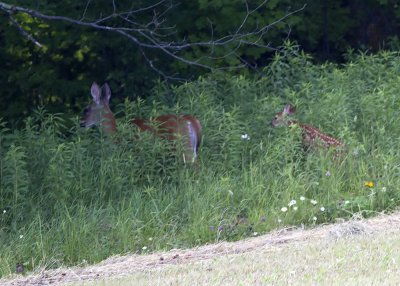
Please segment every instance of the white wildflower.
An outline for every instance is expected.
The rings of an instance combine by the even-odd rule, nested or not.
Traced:
[[[146,250],[147,248],[147,246],[143,246],[142,249],[142,250]]]
[[[304,195],[303,197],[302,195],[300,198],[301,201],[304,201],[305,199]]]
[[[281,210],[282,212],[286,212],[288,210],[287,207],[282,207]]]
[[[317,201],[312,199],[311,201],[310,199],[310,203],[314,205],[318,204],[317,203]]]
[[[295,205],[293,208],[294,211],[297,211],[298,209],[297,205],[296,207]]]
[[[326,208],[322,207],[319,209],[323,212],[326,210],[324,209]]]
[[[315,215],[313,218],[313,221],[317,221],[317,217]]]
[[[241,137],[241,139],[246,140],[250,140],[250,136],[247,134],[242,134]]]
[[[296,200],[291,200],[288,205],[290,207],[296,204]]]

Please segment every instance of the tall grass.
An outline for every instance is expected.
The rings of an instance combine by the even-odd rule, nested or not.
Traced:
[[[397,53],[383,53],[375,56],[349,55],[349,62],[342,66],[312,64],[307,55],[289,53],[277,55],[260,80],[217,73],[180,86],[170,87],[160,84],[149,101],[128,102],[115,108],[119,118],[116,138],[109,138],[96,129],[80,129],[77,117],[66,123],[61,115],[48,113],[41,109],[27,119],[22,130],[8,130],[4,121],[0,126],[0,276],[14,273],[16,263],[24,264],[26,269],[96,262],[111,255],[130,252],[143,253],[164,249],[197,245],[220,240],[233,240],[261,233],[283,225],[311,225],[359,214],[367,217],[381,211],[393,209],[400,204],[399,187],[400,103],[398,99],[400,60]],[[197,168],[186,168],[169,143],[148,133],[139,131],[128,122],[134,116],[153,116],[169,112],[196,114],[202,123],[204,136]],[[332,151],[316,151],[305,153],[302,148],[300,129],[273,129],[268,122],[289,102],[297,106],[299,121],[313,124],[327,133],[340,138],[346,143],[346,154],[339,160],[334,161]]]

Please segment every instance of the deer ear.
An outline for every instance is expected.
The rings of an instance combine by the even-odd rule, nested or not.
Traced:
[[[289,104],[288,104],[284,107],[284,111],[283,112],[288,115],[290,115],[294,113],[296,109],[293,105]]]
[[[111,97],[111,90],[108,84],[106,83],[105,83],[102,88],[102,96],[103,96],[102,98],[105,102],[108,106],[109,102],[109,101]]]
[[[94,81],[91,87],[91,94],[93,98],[93,101],[98,105],[100,104],[101,94],[101,90],[97,83],[95,82]]]

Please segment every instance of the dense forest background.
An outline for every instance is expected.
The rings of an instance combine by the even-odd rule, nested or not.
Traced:
[[[263,76],[263,67],[267,66],[273,55],[289,41],[311,55],[315,61],[322,62],[327,61],[344,62],[348,53],[361,51],[371,53],[384,49],[396,50],[400,45],[398,34],[400,23],[400,1],[388,0],[356,0],[350,1],[306,0],[302,1],[276,0],[266,1],[264,5],[258,6],[263,1],[221,0],[197,0],[193,1],[169,1],[162,6],[147,10],[137,16],[136,20],[157,25],[152,19],[158,13],[157,19],[162,19],[161,26],[170,28],[168,41],[205,41],[211,37],[229,35],[239,26],[246,13],[246,7],[259,7],[249,17],[247,30],[271,24],[262,40],[262,47],[255,45],[237,48],[226,46],[215,47],[213,54],[217,60],[213,64],[213,69],[200,68],[177,60],[167,55],[160,49],[150,49],[144,54],[142,49],[126,38],[112,32],[77,25],[63,21],[48,21],[23,13],[0,10],[0,118],[17,125],[38,106],[45,106],[50,112],[79,113],[88,98],[90,84],[94,81],[101,83],[106,81],[110,84],[114,94],[113,105],[127,97],[131,99],[138,97],[149,98],[158,81],[168,80],[168,76],[190,80],[206,73],[218,71],[221,66],[235,66],[243,58],[247,64],[241,68],[228,70],[229,72],[245,74],[249,76]],[[94,19],[110,14],[117,9],[122,11],[129,9],[137,11],[142,7],[150,7],[159,1],[85,1],[69,0],[56,4],[52,1],[10,0],[6,4],[29,8],[44,14],[63,16],[78,20],[83,18]],[[183,51],[183,56],[194,61],[202,58],[210,52],[199,46]],[[20,31],[24,31],[40,43],[42,47],[36,45]],[[230,56],[231,50],[235,50],[235,57]],[[179,84],[177,80],[171,80],[171,84]],[[117,19],[109,25],[117,25]]]

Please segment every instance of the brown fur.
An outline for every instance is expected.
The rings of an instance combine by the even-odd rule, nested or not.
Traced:
[[[282,126],[289,126],[298,125],[302,129],[303,139],[303,144],[305,148],[314,147],[324,147],[328,148],[332,146],[339,147],[344,147],[344,144],[339,140],[331,136],[324,133],[320,130],[312,125],[297,122],[299,121],[287,119],[294,113],[296,109],[291,105],[286,105],[283,111],[276,114],[274,118],[271,123],[273,127]]]
[[[202,134],[201,125],[198,119],[190,115],[185,115],[165,114],[157,117],[151,120],[147,119],[134,118],[131,123],[137,125],[141,131],[149,131],[162,138],[174,141],[181,137],[185,138],[186,142],[186,146],[183,152],[183,159],[185,163],[189,162],[193,163],[196,159],[198,150],[201,142],[201,138]],[[115,118],[109,107],[109,101],[111,97],[111,91],[107,83],[101,89],[96,83],[92,83],[91,92],[93,100],[86,108],[82,120],[82,125],[85,127],[96,125],[100,127],[105,134],[112,134],[117,131]]]

